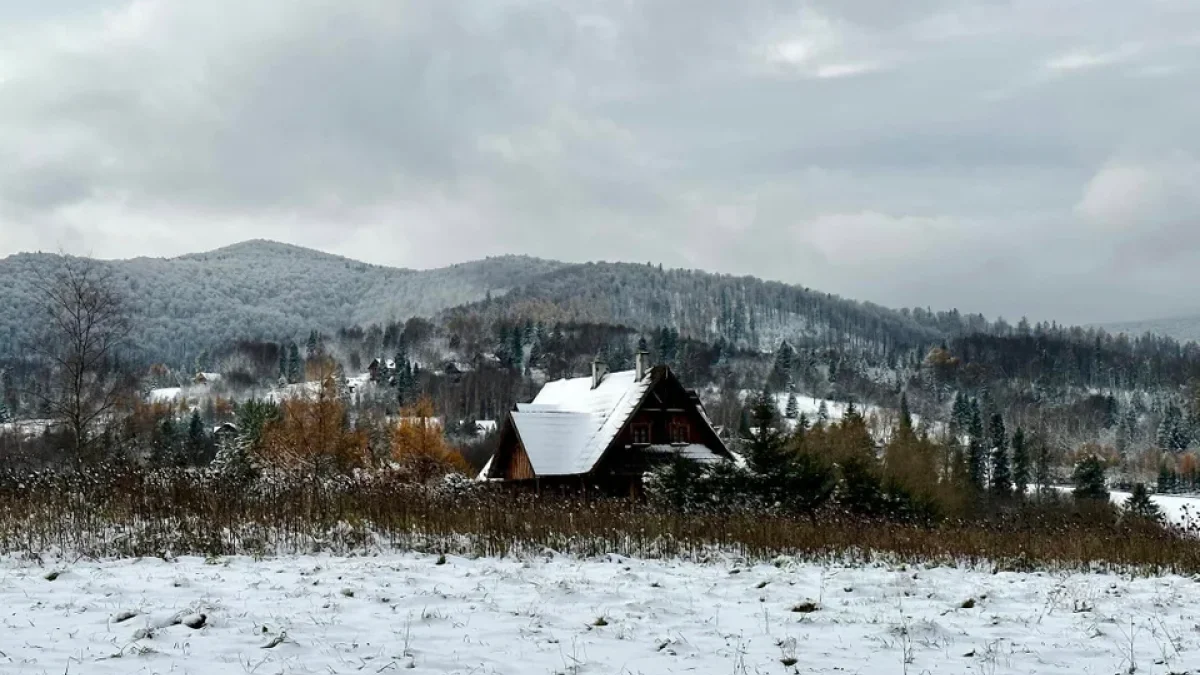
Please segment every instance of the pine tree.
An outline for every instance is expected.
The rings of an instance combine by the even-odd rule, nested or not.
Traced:
[[[991,420],[992,472],[991,488],[994,494],[1000,497],[1006,497],[1011,496],[1013,487],[1007,445],[1007,433],[1001,414],[995,413]]]
[[[821,400],[818,410],[817,417],[817,425],[823,426],[828,424],[830,418],[827,403],[825,400]]]
[[[1124,505],[1123,510],[1125,515],[1158,523],[1163,523],[1163,514],[1159,506],[1151,499],[1149,491],[1144,483],[1138,483],[1134,487],[1130,497]]]
[[[1018,496],[1022,496],[1026,493],[1031,476],[1031,458],[1024,430],[1018,427],[1012,438],[1012,450],[1013,480]]]
[[[1107,501],[1109,496],[1105,480],[1105,468],[1101,460],[1093,454],[1079,462],[1075,469],[1073,477],[1075,486],[1073,493],[1074,497],[1079,500],[1098,500]]]
[[[981,491],[986,487],[987,455],[984,437],[983,423],[978,403],[974,399],[971,403],[971,416],[967,431],[969,436],[967,457],[970,484],[976,489]]]

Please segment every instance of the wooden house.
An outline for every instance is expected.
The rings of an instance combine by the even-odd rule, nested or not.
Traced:
[[[696,393],[687,389],[667,366],[646,367],[647,356],[644,352],[637,354],[635,370],[609,373],[602,361],[594,361],[592,376],[548,382],[531,403],[519,404],[502,422],[497,450],[480,474],[480,479],[518,483],[542,489],[593,490],[611,494],[639,494],[644,474],[658,463],[681,457],[703,463],[731,461],[735,458],[715,432]]]

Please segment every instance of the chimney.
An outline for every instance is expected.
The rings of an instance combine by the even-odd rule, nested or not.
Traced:
[[[592,389],[596,389],[601,383],[607,371],[607,364],[598,354],[592,362]]]
[[[644,349],[639,349],[635,356],[635,361],[636,381],[641,381],[646,375],[648,368],[649,352]]]

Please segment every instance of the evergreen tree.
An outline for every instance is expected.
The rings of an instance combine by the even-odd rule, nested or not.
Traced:
[[[189,422],[186,445],[187,451],[187,461],[194,465],[200,465],[208,462],[209,443],[208,436],[202,419],[199,410],[193,411],[193,413]]]
[[[243,434],[224,436],[219,446],[215,457],[209,466],[224,480],[240,484],[254,480],[259,473],[257,465],[253,458],[250,439]]]
[[[1051,451],[1049,446],[1044,437],[1039,434],[1035,436],[1036,440],[1033,445],[1034,470],[1033,477],[1039,495],[1050,485],[1051,477]]]
[[[967,455],[969,478],[971,485],[976,489],[981,491],[986,487],[987,459],[987,453],[984,438],[983,424],[978,402],[972,399],[971,406],[971,416],[967,431],[969,439]]]
[[[323,338],[317,330],[311,331],[306,344],[306,358],[311,361],[322,357],[324,353]]]
[[[1166,451],[1175,452],[1186,450],[1190,440],[1184,428],[1182,413],[1178,406],[1172,404],[1167,406],[1160,422],[1156,436],[1156,443],[1159,448]]]
[[[304,365],[301,359],[298,345],[293,341],[289,345],[288,349],[287,372],[287,379],[289,383],[295,384],[303,381],[304,373]]]
[[[902,433],[912,433],[914,428],[912,417],[906,393],[902,393],[900,403],[900,420],[899,418],[900,429]]]
[[[1175,475],[1164,458],[1159,464],[1157,492],[1161,494],[1172,493],[1176,491],[1176,484]]]
[[[152,447],[151,462],[157,466],[173,466],[179,464],[179,439],[174,419],[169,415],[162,420],[159,426],[157,437]]]
[[[752,440],[748,449],[747,464],[752,471],[759,474],[766,474],[779,464],[785,451],[781,437],[776,427],[777,412],[774,397],[765,387],[757,396],[752,406],[751,417],[754,426]]]
[[[1013,453],[1012,457],[1013,479],[1017,495],[1024,496],[1031,478],[1031,458],[1024,430],[1018,427],[1012,438],[1012,447]]]
[[[7,403],[1,392],[0,393],[0,424],[6,424],[13,421],[13,417],[8,408]]]
[[[1130,497],[1124,505],[1123,511],[1126,515],[1158,523],[1162,523],[1164,519],[1160,507],[1151,499],[1149,491],[1144,483],[1138,483],[1134,487]]]
[[[290,381],[289,356],[289,350],[286,344],[280,342],[279,347],[279,371],[278,376],[280,381]]]
[[[959,443],[962,436],[966,434],[969,428],[971,419],[971,410],[970,401],[960,393],[956,393],[952,409],[950,420],[950,434],[956,443]]]
[[[789,419],[797,419],[800,415],[799,406],[797,398],[794,391],[789,391],[786,406],[785,416]]]
[[[1011,496],[1013,487],[1007,444],[1007,433],[1001,414],[995,413],[991,421],[992,471],[991,487],[994,494],[1000,497],[1006,497]]]
[[[1108,501],[1109,495],[1105,480],[1105,469],[1101,460],[1093,455],[1081,460],[1075,468],[1073,478],[1075,486],[1073,493],[1075,498],[1079,500],[1095,500]]]
[[[828,424],[830,418],[827,403],[825,400],[821,400],[818,410],[817,417],[817,424],[822,426]]]

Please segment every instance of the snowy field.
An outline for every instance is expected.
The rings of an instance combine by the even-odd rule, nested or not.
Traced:
[[[406,554],[367,558],[199,559],[86,562],[44,567],[9,559],[0,560],[0,674],[275,673],[656,674],[861,673],[865,674],[976,673],[1116,674],[1200,672],[1200,582],[1184,577],[1133,579],[1110,575],[989,573],[947,569],[781,565],[738,566],[606,559],[473,560]]]

